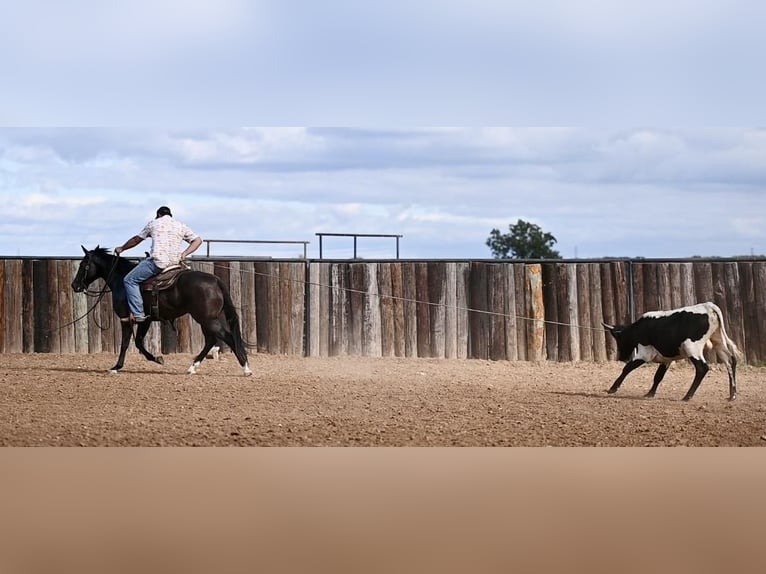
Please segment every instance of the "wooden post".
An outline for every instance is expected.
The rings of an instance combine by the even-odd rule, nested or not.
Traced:
[[[59,341],[60,339],[60,352],[65,353],[75,353],[75,347],[73,291],[71,287],[72,277],[70,269],[70,262],[65,260],[56,261],[56,267],[58,291]]]
[[[278,324],[272,327],[271,322],[271,314],[270,305],[272,305],[270,283],[271,283],[269,263],[262,261],[254,261],[255,279],[256,311],[257,345],[258,352],[267,353],[270,351],[270,346],[269,335],[272,330],[278,330]]]
[[[513,277],[514,283],[513,287],[514,291],[516,335],[516,355],[518,360],[525,361],[528,359],[528,347],[529,343],[528,336],[529,313],[527,281],[524,264],[520,263],[514,263],[514,272]]]
[[[292,288],[292,303],[290,315],[291,326],[290,335],[290,345],[288,352],[293,355],[304,356],[304,341],[305,319],[306,291],[305,287],[306,271],[306,265],[303,263],[289,263],[290,269],[289,270]]]
[[[378,285],[377,270],[377,264],[373,263],[360,264],[360,265],[365,284],[364,290],[366,294],[363,299],[362,350],[363,356],[370,357],[380,357],[382,353],[380,301]]]
[[[88,321],[86,315],[88,311],[89,307],[87,296],[83,293],[76,293],[72,292],[73,306],[73,310],[74,318],[78,320],[74,325],[75,353],[88,353]],[[74,278],[79,268],[79,261],[75,260],[70,261],[70,270],[72,278]]]
[[[6,352],[17,353],[23,352],[23,325],[22,264],[21,260],[7,260],[4,265],[5,273],[5,301],[6,325],[5,346]]]
[[[745,338],[745,348],[741,350],[745,353],[746,359],[749,364],[757,364],[759,359],[760,335],[760,326],[758,322],[756,310],[757,306],[756,287],[754,281],[754,265],[752,262],[742,261],[738,263],[739,269],[740,285],[741,289],[739,298],[741,299],[742,307],[747,310],[743,314],[743,323]]]
[[[669,310],[675,308],[672,293],[673,289],[671,282],[670,265],[667,263],[659,263],[657,266],[657,278],[659,301],[659,310]]]
[[[680,264],[669,264],[670,284],[670,290],[671,308],[676,309],[683,306],[683,300],[684,296],[681,281],[681,271]]]
[[[538,362],[543,360],[544,356],[544,337],[545,333],[543,296],[542,283],[542,268],[540,264],[528,264],[526,267],[530,298],[530,315],[533,320],[530,323],[532,330],[532,335],[527,351],[527,359]]]
[[[309,301],[308,306],[307,320],[308,324],[307,329],[307,355],[311,357],[316,357],[321,356],[320,345],[320,330],[323,317],[321,314],[321,298],[322,292],[320,276],[321,263],[308,263],[308,284],[307,288]],[[243,284],[243,300],[245,296],[245,289]]]
[[[429,303],[428,276],[428,264],[424,262],[415,263],[415,270],[417,310],[417,357],[431,357],[431,324]]]
[[[644,312],[648,310],[645,306],[645,292],[644,277],[645,273],[644,269],[646,265],[642,263],[632,263],[633,271],[633,289],[634,313],[631,322],[636,320],[642,316]]]
[[[279,336],[277,340],[277,349],[274,351],[280,354],[289,354],[291,348],[292,318],[292,297],[294,285],[291,281],[290,268],[290,264],[285,262],[280,262],[272,265],[277,275],[277,279],[273,284],[278,294],[278,298],[279,304],[277,308],[277,315],[275,318],[280,324]]]
[[[23,324],[24,320],[22,286],[23,282],[22,260],[6,260],[4,265],[5,301],[5,352],[14,353],[23,353]]]
[[[377,276],[378,282],[380,317],[380,327],[381,355],[385,357],[391,357],[395,356],[395,328],[393,292],[392,274],[391,271],[393,264],[389,263],[378,263]]]
[[[710,302],[714,302],[714,289],[712,269],[712,264],[708,262],[695,262],[693,265],[694,289],[697,303]]]
[[[570,360],[575,361],[580,361],[580,331],[577,326],[579,319],[579,299],[577,287],[576,264],[569,264],[566,269],[568,286],[567,297],[567,307],[569,312],[568,319],[568,328],[570,335]]]
[[[643,263],[644,291],[644,312],[656,311],[661,309],[660,297],[658,293],[658,283],[657,266],[653,263]]]
[[[32,307],[34,314],[34,343],[33,352],[50,352],[51,348],[50,341],[50,313],[48,307],[49,294],[48,293],[48,287],[47,262],[39,260],[32,261],[33,285],[33,300]]]
[[[591,319],[591,297],[592,293],[590,283],[589,264],[585,263],[577,263],[576,266],[578,302],[578,319],[580,343],[580,360],[585,361],[593,361],[593,341]]]
[[[608,263],[599,264],[600,270],[600,280],[602,288],[602,300],[603,320],[606,324],[613,325],[617,324],[615,313],[615,306],[612,274]],[[617,359],[616,343],[614,338],[607,333],[605,337],[607,360],[613,361]],[[645,266],[645,270],[649,266]]]
[[[363,264],[359,263],[351,263],[349,266],[350,287],[352,290],[349,295],[350,302],[349,333],[348,354],[354,356],[361,356],[363,351],[362,344],[363,331],[364,327],[365,285],[366,279]]]
[[[615,312],[617,321],[622,324],[626,324],[630,323],[630,311],[628,307],[629,296],[628,295],[628,282],[625,268],[627,264],[623,261],[615,261],[611,263],[613,282],[613,286],[615,301]]]
[[[225,263],[228,269],[228,283],[224,283],[228,289],[234,307],[240,319],[240,324],[242,321],[242,293],[241,282],[240,263],[237,261],[230,261]]]
[[[449,359],[458,357],[457,350],[457,318],[458,314],[457,307],[457,264],[453,262],[447,262],[445,268],[445,357]]]
[[[694,291],[693,263],[682,263],[677,265],[680,275],[680,289],[681,297],[680,306],[689,306],[697,303]]]
[[[457,308],[457,357],[461,359],[466,359],[469,355],[470,340],[469,337],[469,293],[470,271],[470,264],[466,262],[461,262],[456,265],[457,284],[456,288]]]
[[[6,266],[4,262],[0,261],[0,353],[4,353],[8,352],[6,343],[7,335],[11,328],[7,309],[6,298],[6,293],[8,281],[6,279]]]
[[[393,303],[394,327],[394,352],[396,357],[402,357],[406,356],[406,343],[407,335],[406,328],[404,292],[403,267],[401,263],[397,262],[391,264],[391,276]]]
[[[245,341],[251,345],[257,345],[257,331],[256,308],[255,285],[255,269],[253,261],[244,261],[240,263],[241,279],[241,316],[242,334]],[[312,346],[314,342],[312,339]]]
[[[558,290],[557,283],[557,264],[551,263],[542,264],[543,296],[544,309],[546,324],[545,323],[546,354],[548,361],[558,361],[558,324],[559,320],[558,313],[557,294]]]
[[[477,262],[471,262],[469,301],[471,311],[469,315],[470,335],[470,347],[471,358],[480,359],[489,359],[489,318],[485,312],[488,306],[487,295],[487,269],[485,263]]]
[[[418,318],[417,309],[417,283],[415,265],[414,263],[404,263],[402,266],[402,278],[404,302],[403,302],[405,353],[405,357],[418,357],[418,329],[417,322]]]
[[[61,353],[60,328],[61,324],[59,312],[60,308],[58,282],[58,268],[57,261],[53,260],[46,260],[47,276],[47,299],[45,302],[44,312],[48,314],[49,325],[48,340],[48,351],[54,353]]]
[[[500,264],[487,264],[487,271],[488,300],[489,320],[489,337],[488,341],[489,345],[488,354],[490,359],[495,360],[503,360],[507,358],[506,353],[506,346],[505,315],[504,317],[506,295],[505,297],[503,266]]]
[[[763,365],[766,361],[766,262],[760,261],[753,264],[753,279],[755,290],[756,305],[752,312],[755,316],[759,327],[759,338],[756,356],[756,364]]]
[[[331,295],[330,264],[320,263],[318,268],[319,270],[318,276],[320,284],[320,302],[319,315],[320,319],[319,326],[319,356],[326,357],[330,356],[330,326],[331,310],[330,301]]]
[[[559,322],[558,329],[558,339],[559,343],[558,352],[558,361],[564,362],[573,360],[571,330],[569,325],[570,321],[570,294],[569,292],[570,286],[568,274],[568,265],[563,263],[556,264],[557,276],[557,310]]]
[[[331,356],[344,356],[348,354],[349,309],[350,305],[347,288],[348,284],[348,264],[331,264],[330,275],[331,292],[330,309],[330,343],[329,347]]]
[[[745,336],[740,280],[737,263],[732,262],[724,264],[724,278],[728,304],[724,316],[726,329],[728,334],[745,354],[746,353],[747,343]]]
[[[517,266],[511,263],[506,263],[502,265],[505,297],[503,310],[505,315],[506,353],[507,360],[512,361],[518,360],[518,330],[516,312],[516,298],[515,275]]]
[[[429,306],[430,322],[431,328],[430,357],[444,358],[446,345],[445,338],[445,324],[446,320],[445,297],[446,267],[444,262],[432,262],[428,264],[428,301],[432,304]]]
[[[602,300],[603,301],[600,270],[600,264],[588,264],[591,289],[591,303],[590,307],[591,315],[591,326],[597,330],[592,331],[593,351],[593,357],[595,361],[600,362],[607,361],[606,340],[607,333],[603,329],[602,322],[604,321]]]

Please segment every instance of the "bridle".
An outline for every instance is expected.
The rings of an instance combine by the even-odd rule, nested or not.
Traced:
[[[104,280],[104,285],[99,291],[89,291],[89,287],[84,290],[84,293],[89,296],[97,296],[96,301],[89,307],[85,313],[71,321],[64,324],[55,329],[48,331],[51,333],[62,329],[68,326],[78,322],[85,318],[99,305],[106,293],[110,291],[108,284],[114,273],[119,262],[119,255],[115,255],[112,266]],[[83,276],[87,277],[89,271],[91,266],[92,252],[87,254],[87,262],[83,270]],[[105,330],[111,327],[111,325],[106,326],[102,326],[97,324],[100,329]]]

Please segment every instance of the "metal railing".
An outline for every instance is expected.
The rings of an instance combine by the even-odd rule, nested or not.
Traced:
[[[210,245],[213,243],[225,243],[248,244],[303,244],[303,259],[307,259],[307,245],[311,242],[307,241],[291,241],[269,240],[233,240],[211,239],[203,239],[203,242],[206,243],[206,256],[210,258]]]
[[[351,233],[315,233],[319,238],[319,259],[323,259],[323,237],[331,236],[336,237],[353,237],[353,258],[357,260],[357,237],[378,238],[396,238],[396,259],[400,259],[399,254],[400,239],[404,235],[394,234],[373,234]]]

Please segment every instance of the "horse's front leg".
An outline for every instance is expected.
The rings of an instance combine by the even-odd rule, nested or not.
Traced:
[[[133,334],[132,325],[127,322],[122,322],[121,344],[120,351],[117,363],[110,369],[110,373],[116,374],[124,365],[124,362],[127,349],[129,345],[132,334]]]
[[[145,358],[150,361],[161,365],[164,364],[164,358],[160,355],[155,356],[146,349],[144,343],[144,339],[151,325],[151,321],[147,320],[138,324],[135,340],[136,347]]]

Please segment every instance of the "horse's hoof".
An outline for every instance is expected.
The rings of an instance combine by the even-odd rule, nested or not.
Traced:
[[[156,358],[155,356],[155,361],[157,364],[164,365],[164,360],[162,356],[157,356]]]
[[[111,369],[107,372],[110,374],[115,375],[113,374],[118,374],[118,370],[114,369]]]

